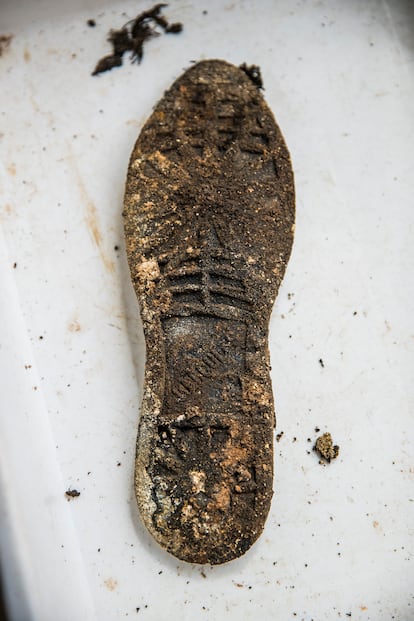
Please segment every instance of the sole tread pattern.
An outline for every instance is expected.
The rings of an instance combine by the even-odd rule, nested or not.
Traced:
[[[222,61],[203,61],[186,72],[162,98],[141,133],[132,154],[127,181],[124,210],[128,257],[134,286],[139,298],[147,346],[147,359],[143,402],[138,436],[135,479],[138,504],[144,523],[159,543],[177,557],[190,562],[220,564],[244,554],[262,532],[272,496],[274,408],[269,371],[267,335],[270,312],[289,257],[293,239],[294,205],[293,176],[288,152],[282,136],[258,89],[241,70]]]

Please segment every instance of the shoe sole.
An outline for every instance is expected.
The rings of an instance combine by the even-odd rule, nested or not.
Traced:
[[[178,558],[193,563],[221,564],[244,554],[262,532],[272,497],[274,405],[269,371],[268,332],[269,316],[291,252],[294,229],[294,185],[290,156],[281,133],[260,92],[244,71],[221,60],[201,61],[183,74],[164,95],[142,130],[131,156],[127,178],[124,211],[127,251],[133,284],[139,301],[146,342],[146,368],[136,454],[135,487],[139,510],[146,526],[158,543]]]

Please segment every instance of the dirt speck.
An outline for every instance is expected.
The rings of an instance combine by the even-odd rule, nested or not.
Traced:
[[[28,49],[26,47],[23,54],[24,61],[26,62],[30,62],[31,59],[31,55]]]
[[[16,174],[16,166],[13,162],[6,167],[6,168],[8,172],[11,176],[15,176]]]
[[[104,581],[104,583],[106,587],[109,591],[113,591],[117,588],[118,584],[118,582],[114,579],[111,577]]]
[[[327,432],[322,435],[318,437],[314,446],[314,450],[320,455],[322,459],[329,463],[339,455],[339,446],[333,444],[331,433]],[[320,463],[324,463],[323,461]]]
[[[73,498],[79,497],[81,493],[77,490],[76,489],[70,490],[70,489],[65,492],[65,495],[67,498],[69,500]]]

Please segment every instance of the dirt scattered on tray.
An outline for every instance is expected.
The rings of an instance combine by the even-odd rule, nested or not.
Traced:
[[[321,458],[320,463],[323,464],[326,462],[329,463],[334,459],[338,458],[340,448],[338,445],[334,445],[330,432],[327,432],[318,437],[314,446],[314,450],[319,454]]]
[[[12,40],[14,35],[0,35],[0,58],[7,51],[10,46]]]
[[[150,39],[159,36],[161,33],[157,30],[157,26],[161,28],[165,34],[179,34],[183,29],[183,25],[179,22],[169,24],[166,18],[161,14],[163,9],[169,5],[161,3],[155,5],[150,9],[139,14],[136,18],[129,21],[119,30],[111,29],[108,35],[108,41],[112,46],[112,54],[105,56],[99,60],[92,74],[93,76],[110,70],[123,64],[123,55],[127,52],[131,52],[130,59],[132,63],[141,63],[144,52],[144,44]]]
[[[79,497],[81,493],[77,490],[76,489],[70,490],[70,489],[66,491],[65,494],[68,500],[72,499],[73,498]]]

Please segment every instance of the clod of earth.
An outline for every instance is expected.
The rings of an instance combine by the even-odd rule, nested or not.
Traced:
[[[112,44],[112,53],[99,60],[92,74],[93,76],[112,69],[123,64],[123,55],[127,52],[131,52],[131,63],[135,62],[140,63],[143,57],[144,51],[144,43],[150,39],[161,34],[156,28],[158,26],[167,34],[177,34],[181,32],[183,28],[181,23],[175,23],[169,24],[167,20],[161,13],[167,4],[156,4],[152,9],[143,12],[134,19],[129,21],[119,30],[110,30],[107,41]]]
[[[317,439],[313,449],[327,462],[330,463],[330,461],[337,458],[339,454],[340,447],[338,445],[334,445],[330,432],[326,432]]]
[[[264,88],[263,83],[260,67],[256,65],[252,65],[248,66],[245,62],[239,68],[246,73],[246,74],[257,88],[262,89]]]

